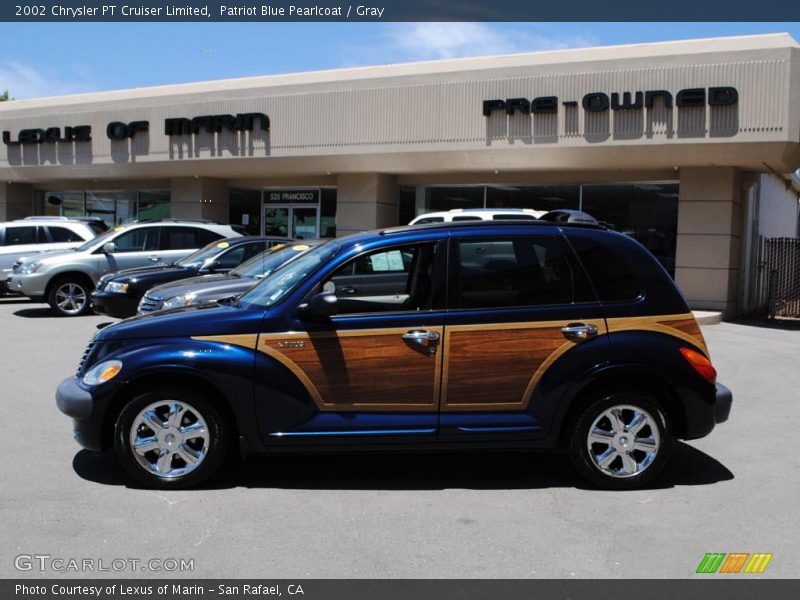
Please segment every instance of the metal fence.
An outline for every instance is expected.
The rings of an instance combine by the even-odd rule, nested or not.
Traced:
[[[800,239],[792,238],[771,238],[764,240],[761,250],[761,257],[757,285],[759,290],[758,297],[759,313],[769,318],[800,318]]]

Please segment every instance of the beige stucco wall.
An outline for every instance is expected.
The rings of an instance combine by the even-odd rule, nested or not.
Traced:
[[[742,218],[741,188],[742,184],[742,173],[735,168],[681,168],[675,279],[692,308],[722,311],[728,318],[737,314],[736,302],[739,276]]]
[[[33,189],[31,185],[15,183],[0,182],[0,221],[19,219],[32,214],[32,193]]]

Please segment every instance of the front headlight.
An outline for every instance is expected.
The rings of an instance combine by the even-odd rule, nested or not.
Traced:
[[[196,293],[189,293],[166,299],[163,304],[161,308],[164,310],[186,306],[193,304],[196,297]]]
[[[94,386],[108,381],[114,378],[121,370],[122,366],[122,362],[118,360],[109,360],[100,363],[91,368],[82,378],[83,383],[88,386]]]
[[[129,285],[128,283],[110,282],[105,285],[104,291],[112,293],[118,293],[123,294],[127,292]]]
[[[42,261],[34,261],[32,262],[25,263],[20,267],[20,272],[24,274],[30,274],[36,272],[42,265]]]

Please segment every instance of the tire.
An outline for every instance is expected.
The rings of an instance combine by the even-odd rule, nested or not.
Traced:
[[[196,487],[214,474],[225,459],[231,440],[231,430],[226,418],[213,402],[200,392],[189,389],[162,388],[138,395],[124,406],[115,424],[114,439],[115,452],[122,465],[131,476],[146,487],[165,489],[184,489]]]
[[[79,316],[87,314],[91,308],[91,295],[92,286],[85,281],[79,278],[64,278],[56,281],[52,284],[48,292],[47,300],[52,310],[57,316],[68,317]]]
[[[580,475],[595,486],[618,490],[632,489],[646,485],[655,479],[667,464],[673,441],[672,429],[668,414],[655,399],[637,392],[630,391],[606,394],[591,403],[576,419],[569,441],[569,452],[574,466]]]

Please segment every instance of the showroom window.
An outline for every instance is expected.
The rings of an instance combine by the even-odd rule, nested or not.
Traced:
[[[243,226],[250,235],[276,235],[303,238],[336,238],[336,222],[337,188],[269,188],[261,190],[229,189],[229,218],[231,224]]]
[[[562,208],[583,210],[611,229],[621,232],[636,239],[651,251],[673,277],[675,269],[679,184],[664,183],[585,184],[561,185],[484,185],[409,187],[401,188],[399,200],[399,224],[405,224],[420,214],[456,209],[497,208],[525,208],[546,211]]]
[[[34,203],[34,213],[38,215],[51,216],[84,217],[99,217],[109,226],[124,224],[136,220],[170,218],[170,191],[82,191],[78,192],[48,191],[36,191]]]

